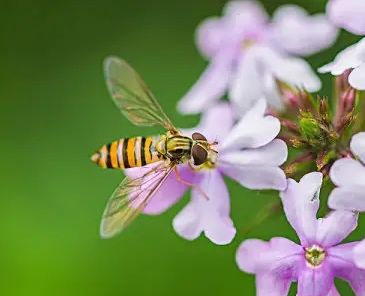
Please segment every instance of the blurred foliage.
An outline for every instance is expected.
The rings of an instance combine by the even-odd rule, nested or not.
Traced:
[[[225,1],[220,0],[150,1],[119,0],[91,1],[2,0],[0,15],[1,44],[0,49],[0,119],[1,145],[0,222],[1,232],[0,255],[0,295],[206,295],[254,295],[254,278],[239,271],[235,263],[235,250],[244,238],[251,237],[266,239],[275,236],[285,236],[296,240],[295,234],[282,216],[266,222],[256,227],[248,234],[239,233],[233,243],[228,246],[215,246],[203,237],[193,242],[184,241],[173,232],[171,220],[187,201],[187,197],[162,216],[140,218],[122,235],[106,242],[98,237],[99,220],[107,198],[122,177],[118,171],[103,171],[89,161],[90,154],[102,144],[120,137],[155,134],[159,128],[143,129],[132,126],[116,109],[106,91],[101,65],[105,55],[116,54],[125,58],[141,73],[177,126],[192,127],[198,122],[199,116],[182,117],[175,109],[176,101],[188,90],[207,64],[197,51],[194,42],[194,31],[199,22],[208,16],[220,14]],[[259,210],[277,197],[276,193],[268,194],[247,190],[228,180],[232,203],[232,214],[238,229],[243,229]],[[358,39],[343,32],[334,47],[309,59],[315,68],[332,59],[336,52]],[[305,0],[297,1],[262,0],[269,12],[284,3],[298,3],[313,13],[323,11],[326,0]],[[324,74],[323,94],[330,94],[331,78]],[[340,282],[344,296],[350,294],[348,287]],[[351,238],[360,238],[362,233],[358,230]]]

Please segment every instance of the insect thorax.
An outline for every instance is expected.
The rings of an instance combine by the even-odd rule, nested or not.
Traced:
[[[162,155],[168,158],[172,161],[177,161],[175,162],[181,163],[186,161],[190,159],[191,155],[191,150],[193,142],[191,138],[179,135],[166,134],[161,136],[160,138],[156,143],[156,150]]]

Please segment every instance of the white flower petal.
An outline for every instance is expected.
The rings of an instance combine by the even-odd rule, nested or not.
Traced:
[[[247,165],[266,165],[279,166],[287,160],[288,152],[287,146],[285,142],[279,139],[274,139],[273,141],[266,145],[258,148],[241,150],[237,151],[229,151],[222,153],[219,157],[219,162],[232,165],[240,165],[238,166]]]
[[[271,39],[276,46],[290,53],[302,55],[310,55],[328,47],[333,44],[337,36],[337,29],[329,22],[325,16],[321,14],[310,16],[307,13],[303,8],[295,5],[283,5],[276,10],[274,14],[271,35]]]
[[[341,27],[345,28],[346,30],[359,35],[365,35],[365,17],[364,19],[365,11],[365,2],[362,0],[332,0],[328,2],[327,9],[327,13],[332,22]]]
[[[315,172],[304,175],[299,183],[291,179],[288,180],[288,185],[286,190],[280,193],[280,196],[282,200],[285,213],[289,222],[296,231],[302,243],[302,246],[306,246],[316,242],[317,222],[316,216],[319,206],[319,195],[323,177],[321,173]]]
[[[253,107],[256,102],[263,97],[264,93],[262,82],[262,71],[260,72],[257,62],[255,58],[254,53],[255,46],[246,50],[241,54],[237,68],[236,72],[234,73],[231,81],[231,85],[229,89],[229,97],[235,108],[235,111],[239,118],[246,113],[249,109]]]
[[[321,67],[317,69],[319,73],[327,73],[331,72],[333,68],[335,65],[335,63],[333,62],[331,62],[327,64],[322,66]]]
[[[229,29],[226,33],[236,37],[241,36],[248,34],[252,34],[253,32],[257,32],[267,23],[268,17],[265,11],[260,2],[252,0],[248,1],[239,1],[229,1],[224,8],[224,12],[226,21],[229,22]]]
[[[365,163],[365,132],[361,132],[354,135],[351,140],[350,147],[352,152],[358,157],[359,157],[362,162]]]
[[[261,79],[264,94],[263,97],[266,101],[268,104],[268,106],[277,112],[284,111],[285,107],[285,105],[282,98],[282,94],[281,94],[278,86],[277,79],[271,71],[270,69],[265,69],[262,74]]]
[[[330,208],[338,210],[344,210],[365,212],[365,186],[352,186],[350,187],[339,187],[334,189],[331,193],[328,200],[328,204]]]
[[[246,165],[240,166],[226,165],[222,165],[220,168],[224,174],[235,180],[243,186],[251,189],[255,189],[262,190],[267,189],[284,190],[287,186],[285,174],[283,170],[276,166],[262,165]]]
[[[310,92],[318,91],[321,86],[321,82],[309,65],[304,59],[299,58],[283,54],[276,51],[274,49],[267,46],[259,46],[255,51],[257,57],[266,68],[272,73],[274,77],[287,83],[295,87],[307,89]]]
[[[340,75],[347,70],[355,68],[359,66],[365,62],[365,38],[364,38],[357,43],[356,43],[348,47],[342,51],[335,57],[334,61],[318,69],[318,71],[322,73],[331,72],[332,75]]]
[[[365,167],[359,162],[351,158],[343,158],[336,161],[332,166],[330,172],[330,177],[333,183],[337,186],[345,186],[349,187],[354,186],[365,186]]]
[[[354,88],[360,90],[365,90],[365,63],[363,63],[352,71],[351,72],[348,79],[350,85]]]
[[[210,141],[220,141],[225,138],[227,134],[231,129],[234,122],[234,118],[232,109],[230,105],[226,103],[220,103],[212,107],[202,114],[201,119],[199,123],[195,128],[182,130],[184,135],[191,136],[194,132],[198,132],[202,134]]]
[[[236,231],[229,216],[229,194],[223,179],[219,172],[215,170],[210,170],[210,171],[202,174],[201,180],[199,183],[200,188],[206,193],[209,199],[208,199],[199,191],[195,189],[192,192],[192,197],[190,203],[173,219],[173,225],[176,232],[183,237],[190,240],[197,238],[202,232],[213,242],[216,244],[227,244],[231,242],[235,235]]]
[[[198,27],[196,33],[196,41],[197,45],[201,52],[205,57],[210,58],[217,54],[224,44],[225,32],[225,25],[224,21],[220,18],[216,17],[211,17],[204,20]]]
[[[210,64],[198,80],[184,97],[178,102],[178,110],[183,113],[188,114],[198,113],[205,110],[208,107],[212,105],[222,97],[226,90],[230,79],[232,69],[232,61],[234,57],[231,50],[227,49],[218,54],[212,59]]]
[[[278,134],[280,130],[280,121],[276,118],[272,116],[265,116],[266,104],[265,100],[260,100],[251,108],[233,128],[220,147],[220,151],[227,150],[249,148],[255,148],[266,145],[274,139]]]

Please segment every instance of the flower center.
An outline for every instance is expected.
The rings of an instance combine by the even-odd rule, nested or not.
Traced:
[[[312,245],[311,247],[306,247],[305,250],[305,257],[308,265],[313,268],[319,267],[323,262],[326,256],[325,250],[322,248],[316,245]]]
[[[241,45],[242,49],[245,50],[251,47],[256,44],[257,41],[253,38],[248,38],[244,40]]]

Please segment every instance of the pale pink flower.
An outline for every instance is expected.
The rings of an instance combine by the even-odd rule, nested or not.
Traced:
[[[360,90],[365,90],[365,37],[358,42],[348,47],[339,53],[332,62],[318,69],[322,73],[327,73],[329,72],[333,75],[337,76],[343,74],[347,70],[351,70],[348,79],[349,84],[354,88]]]
[[[361,132],[353,136],[350,145],[352,154],[358,158],[358,160],[351,157],[348,157],[337,160],[332,166],[330,173],[330,177],[333,183],[337,186],[331,193],[329,197],[328,204],[331,208],[336,209],[365,212],[365,132]]]
[[[204,21],[198,28],[196,38],[198,47],[203,55],[210,60],[209,66],[191,89],[179,103],[178,108],[182,113],[197,113],[212,105],[217,101],[228,91],[229,97],[234,104],[236,113],[241,115],[254,105],[256,101],[262,98],[266,99],[271,107],[278,109],[283,107],[276,82],[277,78],[293,86],[303,88],[309,91],[316,91],[321,87],[321,82],[307,63],[296,55],[306,56],[317,52],[331,45],[337,37],[337,31],[327,20],[324,15],[309,16],[302,8],[292,5],[282,6],[275,12],[271,23],[266,13],[257,1],[231,1],[224,7],[223,17],[211,17]]]
[[[297,296],[330,296],[339,295],[334,284],[334,278],[337,277],[349,282],[356,295],[365,295],[365,272],[354,265],[353,250],[358,242],[339,244],[357,227],[357,215],[348,211],[334,211],[324,218],[317,218],[316,216],[319,206],[319,194],[322,182],[322,174],[316,172],[305,175],[299,183],[289,178],[287,189],[281,193],[281,197],[287,219],[296,232],[300,240],[300,245],[285,238],[277,237],[273,238],[268,242],[256,239],[245,240],[238,249],[236,257],[237,263],[241,270],[256,275],[256,295],[263,296],[283,296],[287,295],[292,282],[298,282]]]
[[[206,237],[216,244],[227,244],[234,238],[236,230],[230,217],[230,206],[229,193],[222,176],[226,175],[235,180],[243,186],[253,189],[274,189],[281,190],[285,189],[286,183],[285,175],[279,166],[287,160],[287,145],[282,141],[275,138],[280,130],[280,121],[274,117],[265,115],[266,105],[265,101],[261,100],[234,126],[231,108],[226,104],[218,104],[203,114],[200,124],[195,129],[182,131],[189,136],[194,132],[200,132],[210,141],[218,141],[218,157],[211,168],[205,168],[199,171],[194,171],[187,165],[178,166],[179,173],[184,180],[197,185],[207,195],[209,200],[197,188],[193,187],[190,201],[178,215],[173,219],[173,226],[176,232],[185,239],[192,240],[204,233]],[[172,172],[168,179],[145,209],[145,214],[158,214],[164,211],[178,201],[190,187],[176,180],[176,175]],[[132,177],[137,177],[144,173],[145,168],[127,169],[126,174]]]
[[[352,33],[359,35],[365,35],[365,1],[361,0],[329,0],[327,6],[327,14],[329,18],[333,23],[342,28]]]

